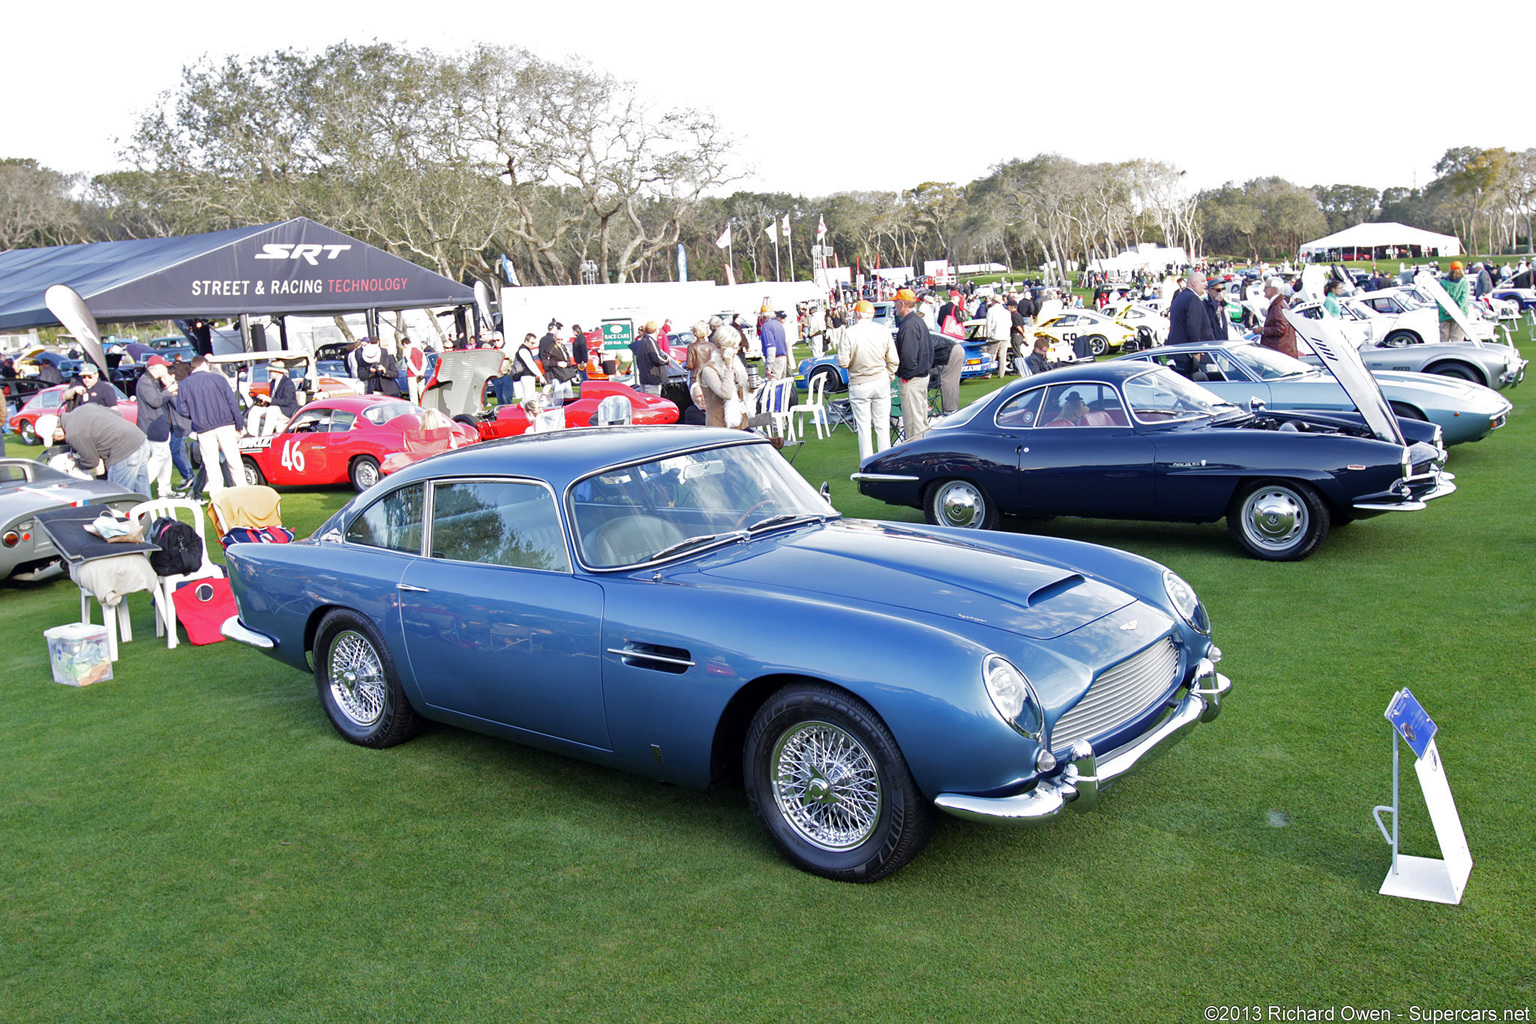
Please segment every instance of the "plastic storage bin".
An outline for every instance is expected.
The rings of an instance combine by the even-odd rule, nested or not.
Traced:
[[[53,676],[55,683],[73,686],[85,686],[113,677],[112,664],[110,660],[106,626],[86,623],[73,623],[44,630]],[[115,608],[108,611],[115,614]]]

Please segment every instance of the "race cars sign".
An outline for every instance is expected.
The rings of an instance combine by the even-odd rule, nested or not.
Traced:
[[[628,350],[634,339],[634,328],[633,321],[628,319],[620,320],[605,320],[602,325],[603,340],[602,345],[604,351]]]

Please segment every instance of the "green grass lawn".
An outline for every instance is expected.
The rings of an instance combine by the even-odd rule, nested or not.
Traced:
[[[1383,1007],[1409,1020],[1410,1007],[1518,1009],[1536,1003],[1531,745],[1536,716],[1533,670],[1536,384],[1523,385],[1507,428],[1451,454],[1459,492],[1418,511],[1337,528],[1309,561],[1274,565],[1243,558],[1220,525],[1186,526],[1057,519],[1039,531],[1109,544],[1162,560],[1192,582],[1207,603],[1235,690],[1221,718],[1106,795],[1097,811],[1022,831],[946,819],[923,855],[890,881],[867,887],[820,881],[779,859],[735,789],[693,793],[441,726],[394,750],[370,751],[344,743],[322,715],[311,679],[234,643],[165,650],[142,594],[131,599],[135,632],[111,680],[80,691],[51,683],[41,631],[77,616],[78,593],[68,581],[0,585],[0,678],[6,717],[0,760],[0,1021],[1058,1021],[1198,1021],[1206,1006]],[[1440,745],[1476,863],[1462,905],[1451,907],[1378,896],[1390,857],[1369,810],[1390,799],[1390,733],[1381,712],[1398,687],[1410,685],[1440,724]],[[920,514],[863,500],[847,479],[857,464],[854,438],[842,431],[799,448],[794,465],[849,515],[916,520]],[[284,518],[305,534],[350,495],[342,491],[287,491]],[[1405,764],[1404,852],[1435,857],[1434,835]],[[996,382],[964,386],[967,402]]]

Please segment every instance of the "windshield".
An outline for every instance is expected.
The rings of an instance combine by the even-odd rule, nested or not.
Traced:
[[[1212,392],[1163,367],[1156,367],[1147,373],[1128,380],[1123,387],[1126,400],[1137,420],[1143,423],[1156,423],[1205,417],[1213,418],[1236,410],[1236,406],[1219,398]]]
[[[1242,363],[1249,372],[1260,379],[1266,381],[1306,375],[1317,372],[1315,368],[1295,358],[1275,350],[1259,346],[1247,346],[1240,349],[1232,349],[1231,354]]]
[[[362,411],[362,416],[374,425],[382,425],[402,416],[411,415],[421,417],[426,411],[420,407],[404,401],[395,401],[379,403],[368,407]]]
[[[604,471],[579,481],[570,491],[571,517],[583,563],[596,568],[623,568],[706,548],[709,544],[742,538],[785,522],[838,515],[769,444],[747,444],[708,449]]]

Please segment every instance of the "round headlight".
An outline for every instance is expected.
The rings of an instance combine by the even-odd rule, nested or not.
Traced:
[[[1026,677],[1004,657],[994,654],[986,658],[983,665],[984,681],[990,698],[1000,716],[1025,734],[1039,739],[1043,725],[1040,708]]]
[[[1170,570],[1165,570],[1164,577],[1165,589],[1170,601],[1179,614],[1190,626],[1203,635],[1209,635],[1211,627],[1207,613],[1192,588],[1176,574]]]

